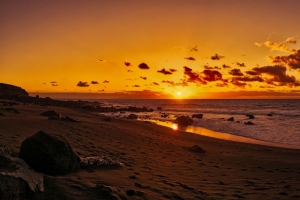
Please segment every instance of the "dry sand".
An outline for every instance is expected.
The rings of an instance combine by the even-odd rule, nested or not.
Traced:
[[[125,197],[129,199],[253,199],[300,199],[300,150],[274,147],[228,141],[175,130],[169,128],[134,120],[115,118],[111,122],[103,121],[103,116],[84,111],[59,107],[46,107],[27,105],[14,106],[22,114],[16,114],[0,110],[6,116],[0,116],[0,145],[7,145],[17,156],[22,141],[40,130],[64,136],[79,155],[90,156],[107,156],[126,165],[120,169],[105,169],[81,170],[64,176],[56,177],[45,176],[46,192],[50,199],[99,199],[96,183],[118,188]],[[39,113],[52,109],[61,113],[63,117],[67,115],[82,120],[82,124],[63,121],[48,120]],[[190,147],[194,145],[198,145],[207,151],[203,154],[188,151],[185,147]],[[127,190],[135,190],[135,196],[129,196],[125,194]]]

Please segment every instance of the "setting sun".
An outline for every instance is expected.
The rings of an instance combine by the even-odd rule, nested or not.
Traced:
[[[183,94],[179,91],[175,94],[177,94],[177,96],[181,96]]]

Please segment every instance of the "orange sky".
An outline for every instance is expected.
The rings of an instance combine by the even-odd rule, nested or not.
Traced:
[[[0,7],[0,82],[17,85],[32,93],[59,93],[61,98],[66,93],[84,93],[79,97],[112,98],[273,98],[287,98],[300,97],[300,47],[299,43],[300,29],[299,23],[300,15],[300,1],[296,0],[188,0],[175,0],[137,1],[133,0],[89,1],[2,1]]]

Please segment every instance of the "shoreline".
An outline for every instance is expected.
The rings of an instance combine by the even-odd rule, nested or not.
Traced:
[[[283,148],[294,149],[300,149],[300,146],[296,145],[279,143],[269,142],[246,137],[232,134],[228,133],[219,132],[197,126],[190,125],[186,127],[178,127],[177,130],[192,133],[199,135],[206,136],[212,138],[242,143],[254,144],[267,146]],[[175,129],[172,127],[174,127],[172,122],[168,123],[169,122],[164,122],[157,120],[148,120],[151,122],[158,125],[168,127],[171,129]]]

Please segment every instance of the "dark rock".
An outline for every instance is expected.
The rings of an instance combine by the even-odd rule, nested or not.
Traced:
[[[196,118],[201,119],[203,118],[203,114],[194,114],[193,113],[192,118]]]
[[[28,96],[28,94],[25,90],[20,87],[8,84],[0,83],[0,97],[3,96]]]
[[[181,117],[177,117],[175,121],[173,122],[176,123],[180,126],[187,126],[192,124],[193,123],[193,119],[192,119],[188,116],[179,116]]]
[[[22,142],[20,150],[19,157],[23,159],[26,163],[36,171],[44,173],[48,175],[62,175],[78,169],[80,166],[80,159],[78,155],[74,152],[68,142],[62,137],[46,133],[40,130],[39,132],[27,138]]]
[[[255,118],[253,114],[246,114],[247,117],[249,117],[249,119],[254,119]]]
[[[165,113],[164,113],[160,116],[163,118],[167,118],[169,115]]]
[[[240,123],[240,121],[237,121],[237,123]]]
[[[126,193],[126,195],[131,196],[141,196],[139,197],[144,196],[144,192],[132,190],[131,188],[131,190],[127,190]]]
[[[6,116],[4,114],[0,112],[0,116]]]
[[[127,199],[122,195],[122,191],[118,188],[109,186],[105,186],[105,185],[100,184],[96,186],[96,189],[99,196],[98,195],[98,199],[109,200],[123,200]]]
[[[50,116],[49,115],[48,120],[60,120],[62,119],[55,116]]]
[[[253,125],[255,124],[250,121],[247,122],[244,122],[245,125]]]
[[[197,145],[192,146],[194,147],[187,147],[186,149],[193,152],[200,153],[205,153],[205,150],[199,146]]]
[[[5,108],[6,111],[15,113],[16,114],[20,114],[20,113],[17,109],[13,108]]]
[[[234,121],[234,117],[230,117],[227,121]]]
[[[157,107],[157,110],[161,111],[162,109],[162,107]]]
[[[103,118],[103,121],[112,121],[112,118],[110,117],[107,117]]]
[[[40,114],[40,115],[50,117],[54,117],[61,118],[61,114],[53,110],[48,110],[50,111],[46,111]]]
[[[5,147],[0,146],[0,199],[6,200],[11,199],[34,199],[35,195],[44,191],[44,181],[43,174],[38,173],[33,171],[21,158],[12,157],[10,150]]]
[[[138,116],[134,114],[130,114],[128,117],[128,119],[137,119],[138,117]]]
[[[64,120],[66,121],[73,122],[81,123],[82,121],[78,119],[67,116],[66,117]]]
[[[270,113],[268,114],[266,115],[268,116],[272,116],[274,115]]]

